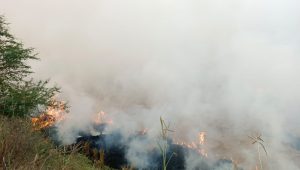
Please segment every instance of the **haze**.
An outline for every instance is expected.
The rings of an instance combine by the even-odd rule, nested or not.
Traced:
[[[190,139],[197,131],[206,131],[209,142],[208,153],[219,153],[229,157],[237,155],[251,161],[256,153],[255,149],[243,148],[241,142],[250,139],[246,136],[260,132],[267,141],[267,148],[270,153],[270,169],[298,169],[297,156],[287,152],[286,144],[291,142],[290,135],[299,137],[300,119],[299,115],[300,87],[300,33],[300,2],[295,0],[196,0],[153,0],[149,1],[135,0],[88,0],[84,1],[74,0],[50,0],[46,1],[34,0],[19,1],[15,0],[0,0],[0,13],[5,16],[13,33],[29,47],[35,47],[42,61],[32,63],[36,78],[50,78],[52,82],[60,86],[63,92],[61,97],[68,101],[71,107],[70,118],[61,128],[62,140],[68,143],[73,140],[77,130],[84,129],[90,124],[90,116],[102,109],[114,118],[115,128],[122,127],[124,134],[142,128],[148,128],[151,136],[155,136],[159,130],[159,117],[163,116],[176,131],[175,136]],[[226,144],[229,149],[219,148],[220,141]]]

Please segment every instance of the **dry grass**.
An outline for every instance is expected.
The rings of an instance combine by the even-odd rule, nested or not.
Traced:
[[[54,147],[48,139],[40,132],[34,131],[30,123],[30,121],[24,118],[9,118],[0,116],[0,169],[20,169],[24,170],[28,169],[32,170],[37,169],[79,169],[77,170],[86,169],[109,169],[105,167],[98,168],[94,166],[91,160],[77,152],[78,148],[75,147],[70,149],[70,147],[67,153],[64,148],[58,148]]]

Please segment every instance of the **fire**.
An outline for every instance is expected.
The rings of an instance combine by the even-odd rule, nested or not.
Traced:
[[[199,135],[199,144],[202,145],[205,143],[206,132],[199,132],[198,137]]]
[[[113,124],[113,123],[112,119],[108,117],[106,113],[103,111],[101,111],[97,113],[95,117],[94,122],[96,125],[103,124],[109,124],[109,125]]]
[[[206,138],[206,132],[199,132],[198,136],[199,138],[199,146],[201,146],[198,150],[200,154],[207,157],[207,152],[206,152],[204,148],[203,150],[203,145],[205,144]]]
[[[197,139],[199,140],[196,141],[188,142],[182,141],[178,141],[173,143],[180,145],[181,145],[185,147],[196,151],[201,155],[207,157],[208,155],[205,149],[204,150],[204,146],[206,141],[206,132],[199,132],[198,135]]]
[[[35,130],[39,130],[47,128],[52,126],[58,123],[66,118],[66,106],[64,102],[53,100],[53,102],[50,107],[49,105],[47,108],[43,113],[36,117],[31,118],[31,121],[33,125]],[[93,116],[93,121],[94,125],[109,125],[113,124],[113,123],[112,119],[108,117],[106,113],[103,111],[99,111],[101,112],[96,113],[94,117]]]
[[[63,102],[57,101],[53,101],[52,105],[47,107],[47,109],[41,114],[37,117],[30,118],[35,130],[39,130],[44,129],[50,127],[59,122],[65,119],[66,107],[65,103]]]

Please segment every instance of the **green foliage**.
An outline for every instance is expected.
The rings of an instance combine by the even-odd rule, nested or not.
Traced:
[[[32,73],[31,67],[27,64],[29,60],[37,60],[36,54],[34,53],[34,49],[30,48],[25,48],[22,42],[18,41],[13,35],[9,33],[9,30],[5,21],[1,15],[0,17],[0,114],[8,116],[23,116],[27,115],[31,113],[39,106],[49,106],[51,103],[51,98],[60,90],[56,87],[47,88],[48,80],[44,81],[35,81],[28,76]]]

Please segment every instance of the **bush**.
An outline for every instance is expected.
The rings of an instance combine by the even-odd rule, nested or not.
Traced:
[[[29,114],[33,112],[39,106],[49,106],[51,103],[51,98],[60,90],[56,87],[47,87],[48,80],[44,81],[35,81],[29,77],[32,72],[31,67],[27,64],[29,60],[37,60],[36,54],[34,53],[34,49],[30,48],[25,48],[23,44],[19,41],[10,33],[6,23],[2,16],[0,16],[0,114],[8,116],[24,116]]]

